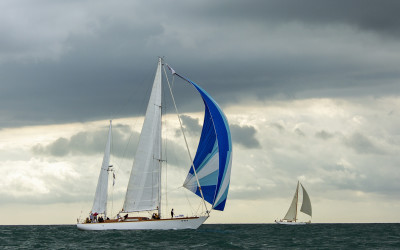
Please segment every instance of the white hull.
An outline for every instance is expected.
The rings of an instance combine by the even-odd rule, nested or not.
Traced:
[[[151,220],[135,221],[119,222],[107,223],[85,223],[77,224],[77,228],[81,230],[167,230],[190,229],[196,229],[204,223],[208,217],[205,216],[201,217],[178,218],[172,219]]]
[[[275,221],[275,223],[283,225],[304,225],[312,223],[310,222],[295,222],[279,221]]]

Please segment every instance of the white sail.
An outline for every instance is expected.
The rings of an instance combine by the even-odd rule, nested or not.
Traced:
[[[134,160],[126,194],[123,208],[125,212],[130,212],[151,210],[155,210],[160,204],[161,154],[161,63],[161,59],[159,59],[158,65],[144,121],[140,137],[138,146]]]
[[[111,137],[112,125],[110,120],[108,139],[106,145],[101,168],[98,180],[95,196],[92,209],[92,213],[105,214],[106,214],[107,205],[108,183],[108,170],[110,158],[111,142]]]
[[[302,205],[300,211],[304,213],[310,215],[308,216],[312,216],[312,211],[311,202],[307,192],[306,191],[302,184],[301,185],[303,192],[303,200]]]
[[[297,216],[297,209],[298,195],[299,181],[297,185],[296,191],[291,204],[288,211],[285,216],[284,219],[285,220],[291,221],[295,221]]]

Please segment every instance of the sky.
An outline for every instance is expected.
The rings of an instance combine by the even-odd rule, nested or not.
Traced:
[[[226,114],[231,129],[233,144],[233,158],[230,188],[225,212],[214,211],[206,223],[270,223],[283,217],[289,207],[298,180],[304,185],[311,199],[313,210],[312,222],[320,223],[400,222],[400,131],[400,18],[397,11],[400,7],[399,1],[342,0],[332,1],[303,0],[199,1],[172,0],[168,1],[101,1],[2,0],[0,4],[0,159],[2,178],[0,184],[0,224],[74,224],[77,217],[86,217],[91,208],[104,150],[109,120],[113,120],[113,153],[111,160],[115,167],[117,179],[109,198],[109,211],[115,213],[121,208],[158,58],[162,57],[179,73],[201,85],[219,104]],[[187,214],[197,210],[195,203],[185,208],[189,194],[181,188],[190,165],[170,98],[166,92],[165,130],[168,158],[164,185],[168,194],[163,206],[166,212],[173,206],[177,214]],[[201,130],[204,108],[200,98],[194,89],[183,82],[175,81],[173,89],[188,139],[191,153],[195,153]]]

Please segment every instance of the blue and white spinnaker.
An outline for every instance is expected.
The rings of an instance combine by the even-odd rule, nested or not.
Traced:
[[[205,113],[202,131],[199,143],[195,157],[193,161],[194,166],[205,200],[211,204],[213,209],[223,211],[225,206],[229,188],[232,160],[232,147],[230,129],[225,115],[219,106],[209,94],[194,82],[174,72],[173,73],[193,85],[200,94],[205,105]],[[191,167],[185,181],[183,186],[197,195],[202,197],[194,174],[193,167]]]

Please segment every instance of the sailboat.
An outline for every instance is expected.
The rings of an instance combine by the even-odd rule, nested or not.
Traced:
[[[278,224],[291,225],[298,225],[311,224],[311,219],[307,222],[301,222],[297,221],[298,213],[298,204],[299,190],[299,186],[300,184],[303,192],[303,198],[302,205],[300,209],[300,212],[302,212],[312,217],[312,208],[310,198],[303,185],[298,181],[295,193],[291,204],[285,216],[282,220],[278,221],[276,220],[274,221]]]
[[[111,123],[110,121],[109,133],[92,209],[88,218],[84,221],[78,220],[77,228],[81,230],[157,230],[180,229],[196,229],[204,223],[209,217],[211,212],[207,206],[206,202],[211,204],[211,210],[224,210],[229,189],[232,160],[232,146],[229,126],[225,115],[222,110],[212,97],[196,83],[179,74],[164,62],[162,58],[159,58],[155,76],[143,125],[128,184],[123,207],[116,217],[111,219],[107,218],[107,197],[108,175],[113,168],[109,164],[111,133]],[[161,189],[161,178],[162,154],[161,118],[162,114],[162,69],[163,69],[177,114],[190,160],[191,164],[183,186],[201,199],[206,211],[201,214],[184,217],[180,216],[167,216],[162,214],[161,207],[162,194]],[[170,70],[173,76],[180,78],[194,87],[202,98],[205,108],[203,125],[199,142],[194,160],[191,156],[183,129],[182,124],[167,75],[166,67]],[[153,216],[132,216],[147,211],[150,215],[153,211]]]

